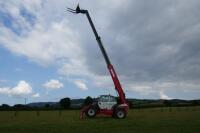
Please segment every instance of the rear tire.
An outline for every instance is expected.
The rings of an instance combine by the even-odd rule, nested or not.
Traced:
[[[126,117],[126,111],[125,113],[124,109],[116,109],[115,114],[114,116],[119,119],[122,119]]]
[[[97,113],[97,109],[93,106],[91,106],[86,112],[86,116],[90,118],[91,118],[95,117]]]

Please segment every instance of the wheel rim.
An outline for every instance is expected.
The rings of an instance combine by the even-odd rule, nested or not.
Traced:
[[[88,111],[88,115],[91,116],[95,115],[95,111],[93,109],[89,109]]]
[[[118,118],[123,118],[124,116],[124,112],[122,111],[118,111],[117,114]]]

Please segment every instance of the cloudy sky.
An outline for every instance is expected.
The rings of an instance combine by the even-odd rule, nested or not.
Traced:
[[[36,0],[32,1],[28,0],[10,0],[8,1],[0,0],[0,104],[5,103],[9,104],[24,103],[24,98],[28,98],[28,102],[47,101],[57,101],[61,98],[65,97],[76,98],[82,98],[88,96],[96,97],[101,94],[109,94],[116,95],[112,81],[106,68],[105,62],[86,18],[84,15],[76,15],[66,12],[66,7],[75,8],[78,2],[81,8],[88,9],[99,33],[110,58],[118,74],[127,97],[136,98],[168,99],[172,98],[191,99],[200,99],[200,15],[199,11],[200,5],[200,0],[153,0],[149,1],[145,0],[80,0]]]

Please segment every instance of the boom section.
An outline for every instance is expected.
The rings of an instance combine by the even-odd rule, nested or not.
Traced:
[[[103,55],[107,65],[107,67],[109,71],[115,86],[115,88],[117,91],[120,99],[119,99],[121,104],[126,103],[125,99],[125,95],[124,93],[121,85],[117,75],[112,64],[111,63],[106,51],[103,45],[100,37],[97,32],[95,27],[92,21],[88,11],[86,10],[85,10],[87,18],[93,31],[97,41],[100,49]]]
[[[99,36],[95,27],[90,16],[88,11],[86,10],[80,9],[78,5],[76,9],[77,10],[75,10],[68,8],[68,12],[69,10],[70,12],[78,14],[79,13],[86,14],[87,18],[92,29],[98,44],[101,51],[106,62],[107,66],[107,67],[112,78],[113,82],[115,86],[116,91],[118,92],[120,104],[125,104],[126,102],[125,98],[125,94],[124,93],[121,85],[117,75],[112,64],[111,63],[104,47],[101,40],[100,36]]]

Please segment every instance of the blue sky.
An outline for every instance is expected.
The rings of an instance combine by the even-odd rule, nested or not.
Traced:
[[[29,84],[30,84],[33,90],[33,95],[39,92],[40,96],[35,98],[29,95],[17,96],[13,96],[1,95],[0,99],[1,103],[10,103],[8,104],[24,103],[24,98],[28,98],[28,102],[43,101],[57,101],[61,98],[65,97],[78,98],[82,98],[92,94],[94,97],[103,92],[96,90],[89,90],[83,91],[81,90],[75,85],[74,84],[58,74],[57,75],[57,70],[55,66],[41,66],[37,64],[30,61],[25,57],[13,54],[4,48],[0,47],[0,55],[1,67],[0,71],[1,75],[0,76],[1,82],[0,87],[14,87],[20,80],[24,80]],[[60,88],[52,88],[52,90],[44,87],[44,83],[52,79],[60,80],[58,81],[63,84],[64,84],[64,86]]]
[[[118,74],[127,97],[135,98],[168,99],[174,98],[187,99],[200,99],[200,63],[199,59],[200,55],[199,35],[200,21],[199,10],[200,2],[193,0],[188,4],[188,1],[184,0],[167,1],[163,2],[155,0],[150,2],[126,0],[123,2],[116,0],[88,1],[60,0],[59,2],[51,0],[44,1],[40,0],[31,1],[27,0],[13,0],[9,1],[0,1],[0,100],[0,104],[6,103],[11,105],[19,103],[24,103],[24,98],[28,98],[28,102],[47,101],[57,101],[61,98],[65,97],[76,98],[83,98],[89,95],[93,97],[103,94],[108,94],[116,95],[112,81],[106,68],[106,65],[87,20],[84,15],[74,15],[66,12],[66,7],[75,8],[78,2],[80,6],[89,10],[98,31],[101,36],[106,49]]]

